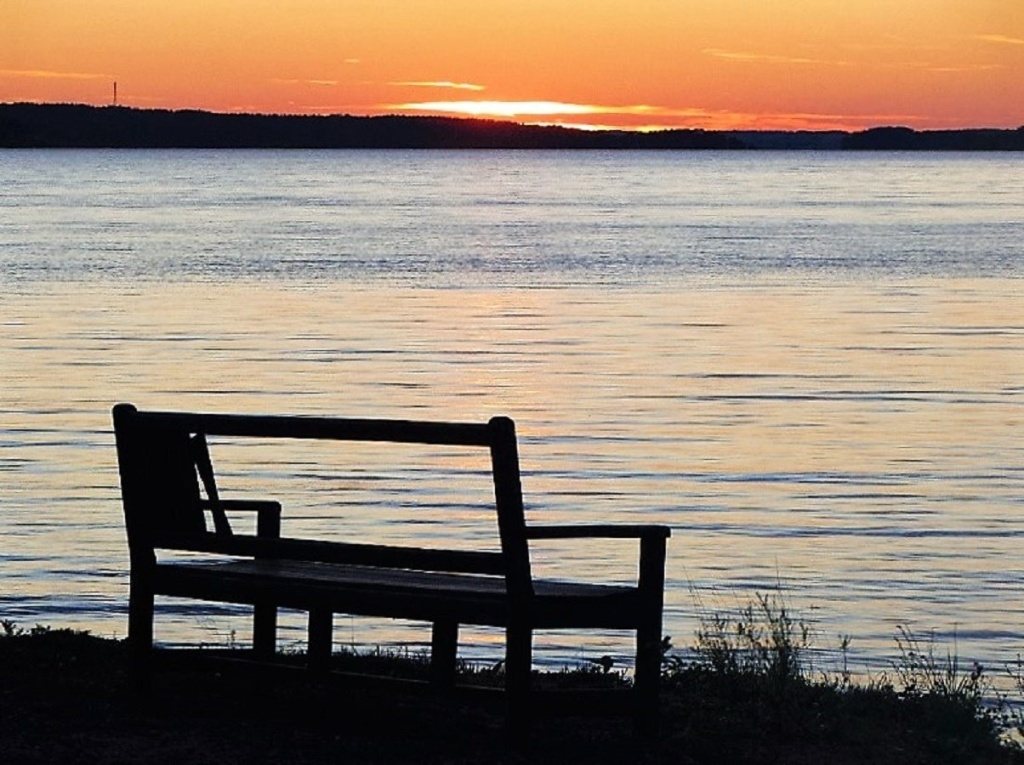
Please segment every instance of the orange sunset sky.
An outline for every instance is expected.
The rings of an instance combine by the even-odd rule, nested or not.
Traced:
[[[528,122],[630,128],[692,127],[714,129],[848,129],[897,124],[923,129],[1024,125],[1024,0],[473,0],[0,0],[0,101],[111,103],[116,80],[119,104],[134,107],[307,114],[469,114]]]

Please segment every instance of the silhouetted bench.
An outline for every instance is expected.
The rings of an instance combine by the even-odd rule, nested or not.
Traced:
[[[122,494],[131,565],[128,639],[141,677],[148,677],[153,649],[154,598],[162,595],[254,606],[253,656],[266,662],[275,660],[278,606],[309,613],[308,664],[325,668],[331,652],[333,613],[421,620],[432,624],[430,675],[435,686],[454,689],[459,624],[505,628],[505,688],[510,722],[526,722],[543,695],[531,686],[533,630],[585,628],[632,630],[636,635],[635,674],[626,705],[642,728],[652,728],[657,720],[665,553],[668,527],[648,525],[526,525],[514,425],[509,418],[497,417],[484,424],[140,411],[130,404],[118,404],[113,411]],[[220,497],[207,444],[207,436],[390,442],[487,448],[490,453],[500,551],[444,550],[281,537],[280,504]],[[529,545],[532,539],[637,538],[640,544],[638,583],[629,586],[571,583],[532,578]],[[228,516],[239,512],[256,514],[256,534],[234,531]],[[171,550],[208,554],[197,560],[166,560]]]

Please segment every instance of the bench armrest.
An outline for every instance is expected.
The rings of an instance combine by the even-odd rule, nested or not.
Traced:
[[[666,540],[671,534],[671,527],[659,525],[557,525],[526,527],[527,539],[633,538],[640,539],[638,588],[644,598],[657,605],[656,610],[660,615],[664,586],[666,551]]]
[[[561,525],[527,526],[526,531],[526,539],[565,539],[588,538],[633,538],[644,539],[653,538],[667,539],[671,534],[671,527],[659,525],[621,525],[587,524],[585,525]]]
[[[247,511],[260,513],[265,512],[280,514],[281,510],[281,505],[278,501],[268,500],[224,499],[222,499],[215,503],[205,500],[201,500],[201,506],[205,509],[210,509],[216,504],[225,510],[234,511]]]
[[[255,512],[257,516],[257,537],[280,537],[281,531],[281,519],[282,505],[276,500],[219,499],[215,502],[204,500],[200,500],[200,506],[205,510],[216,512],[230,511]],[[230,526],[226,532],[230,534]]]

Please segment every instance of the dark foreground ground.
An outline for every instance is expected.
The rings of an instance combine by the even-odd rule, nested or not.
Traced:
[[[804,683],[781,692],[756,679],[724,681],[705,671],[684,671],[667,680],[662,734],[654,741],[637,740],[627,720],[561,718],[537,723],[529,740],[509,740],[499,713],[428,696],[312,687],[301,672],[295,680],[229,673],[166,671],[159,673],[152,695],[142,700],[132,692],[124,643],[61,630],[0,636],[0,760],[6,763],[175,763],[557,763],[826,763],[1024,763],[1024,756],[999,744],[994,726],[961,703],[930,697],[909,700],[894,693]]]

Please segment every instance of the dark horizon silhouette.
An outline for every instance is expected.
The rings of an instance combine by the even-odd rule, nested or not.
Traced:
[[[715,131],[696,129],[673,129],[643,133],[623,130],[592,131],[556,126],[540,126],[485,119],[423,116],[314,116],[217,113],[197,110],[138,109],[133,107],[62,104],[0,103],[0,148],[285,148],[308,149],[350,148],[443,149],[552,149],[885,150],[920,151],[1024,151],[1024,126],[1014,129],[979,129],[919,131],[899,126],[878,127],[856,132],[828,131]]]

